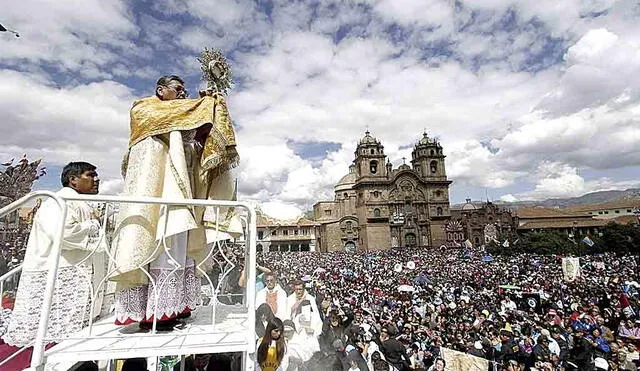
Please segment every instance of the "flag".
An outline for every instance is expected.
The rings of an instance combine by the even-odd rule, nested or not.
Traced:
[[[11,166],[15,158],[13,158],[9,161],[1,164],[1,165],[6,167]]]
[[[590,247],[594,246],[595,243],[587,236],[583,238],[582,242],[583,242],[589,246]]]
[[[629,302],[627,294],[623,292],[622,294],[621,292],[619,303],[620,301],[620,309],[621,307],[623,313],[629,318],[633,317],[635,314]]]
[[[509,241],[507,240],[505,240],[503,244],[503,247],[508,248],[509,246]]]

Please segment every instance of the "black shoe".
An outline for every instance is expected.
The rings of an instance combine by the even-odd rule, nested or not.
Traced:
[[[178,323],[177,319],[168,319],[170,320],[158,321],[156,327],[156,331],[162,332],[166,332],[173,331],[175,327]]]
[[[175,317],[178,319],[185,319],[191,317],[191,312],[185,312],[180,314],[179,314]]]

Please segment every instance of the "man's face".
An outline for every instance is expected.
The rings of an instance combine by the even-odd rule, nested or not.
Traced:
[[[267,276],[265,280],[266,285],[269,290],[273,290],[275,287],[276,281],[274,276]]]
[[[301,299],[304,297],[305,289],[303,284],[299,284],[301,285],[295,285],[294,288],[295,294],[297,299]]]
[[[86,171],[79,176],[71,176],[69,180],[69,186],[77,192],[81,194],[97,194],[99,191],[99,185],[100,181],[97,173],[94,169],[93,171]]]
[[[184,87],[184,84],[176,80],[172,80],[165,86],[161,85],[157,87],[157,93],[160,99],[164,101],[166,100],[183,99],[187,98],[187,93]]]

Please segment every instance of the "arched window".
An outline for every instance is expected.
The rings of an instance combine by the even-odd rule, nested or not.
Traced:
[[[370,151],[371,154],[374,154],[375,152],[374,148],[373,150],[372,148]]]
[[[351,221],[347,221],[345,224],[346,229],[349,231],[353,230],[352,229],[352,223]]]
[[[441,216],[443,214],[443,210],[442,207],[438,207],[436,212],[438,216]]]
[[[375,208],[373,212],[374,217],[380,217],[381,213],[380,209],[376,208]]]
[[[370,163],[370,170],[371,174],[376,174],[377,172],[378,162],[374,160],[373,159]]]
[[[430,162],[430,169],[431,173],[436,173],[438,170],[438,164],[436,160]]]
[[[348,198],[348,193],[345,192],[343,195],[345,199]]]
[[[442,191],[440,190],[436,190],[435,192],[435,196],[437,197],[441,197],[442,195]]]
[[[433,156],[434,154],[434,150],[430,150],[430,155]]]

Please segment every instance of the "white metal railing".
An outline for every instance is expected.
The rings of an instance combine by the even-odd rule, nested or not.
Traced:
[[[242,214],[244,238],[240,243],[244,245],[245,265],[247,277],[243,307],[247,310],[246,347],[246,354],[255,352],[255,323],[256,231],[256,216],[254,208],[249,204],[233,201],[205,200],[176,200],[145,197],[86,195],[79,195],[68,197],[45,191],[39,191],[28,195],[0,210],[0,217],[10,213],[34,199],[43,197],[50,198],[57,204],[61,217],[58,222],[48,265],[47,280],[42,309],[30,366],[35,368],[43,365],[45,356],[44,351],[47,343],[63,339],[47,338],[47,330],[55,284],[58,270],[68,202],[81,201],[104,205],[100,237],[103,241],[106,237],[111,214],[109,209],[116,210],[116,205],[129,203],[159,205],[164,219],[164,226],[166,231],[169,210],[173,207],[180,206],[213,208],[216,221],[215,234],[221,233],[218,229],[222,208],[231,208]],[[220,240],[211,245],[206,258],[195,267],[208,282],[212,290],[212,314],[211,319],[212,333],[215,333],[216,319],[216,309],[219,303],[218,297],[227,295],[221,289],[221,285],[235,266],[235,261],[228,256],[228,246]],[[100,292],[105,290],[110,274],[117,270],[113,253],[109,247],[104,251],[108,258],[107,273],[95,291],[91,284],[90,295],[88,326],[78,337],[68,337],[64,339],[113,338],[117,336],[93,336],[93,305]],[[153,258],[148,259],[137,267],[148,277],[150,286],[155,293],[154,318],[157,318],[158,294],[171,275],[182,268],[169,251],[163,231],[162,238],[158,238],[156,249],[152,256],[160,250],[164,250],[169,260],[173,262],[174,268],[163,281],[156,283],[146,266]],[[214,259],[222,269],[216,286],[202,267],[208,259]],[[4,282],[19,272],[20,268],[15,268],[0,278],[0,294],[2,291]],[[153,321],[151,334],[135,334],[135,336],[169,336],[156,333],[156,321]],[[83,260],[75,264],[81,264],[89,260],[100,244],[100,241]],[[120,338],[128,335],[117,334]],[[7,361],[0,361],[0,366]],[[86,277],[91,283],[91,277]],[[213,348],[210,353],[216,353]]]

